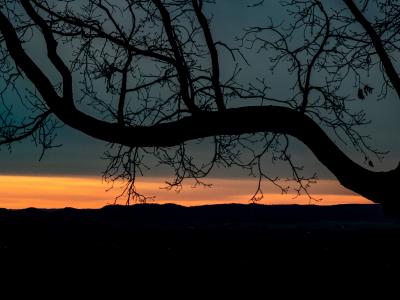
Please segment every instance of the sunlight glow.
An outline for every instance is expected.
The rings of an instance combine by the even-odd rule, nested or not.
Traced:
[[[106,192],[110,188],[109,184],[102,182],[101,177],[19,176],[0,175],[0,207],[7,208],[25,208],[29,207],[46,208],[61,208],[65,207],[86,208],[99,208],[109,204],[114,204],[115,197],[121,192],[118,187]],[[150,196],[156,196],[154,203],[174,203],[187,206],[211,204],[232,203],[248,203],[255,188],[256,183],[254,179],[209,179],[207,183],[212,183],[214,187],[200,187],[194,188],[188,182],[179,193],[163,189],[163,180],[159,178],[150,178],[138,183],[138,187],[141,192]],[[281,195],[276,189],[266,187],[264,191],[265,195],[259,204],[304,204],[327,205],[356,203],[365,204],[372,202],[343,188],[335,180],[320,180],[312,190],[314,198],[323,200],[319,201],[311,200],[305,195],[295,198],[294,194]],[[122,198],[117,204],[124,204]]]

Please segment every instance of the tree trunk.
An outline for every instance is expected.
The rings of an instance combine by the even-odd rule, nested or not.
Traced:
[[[342,174],[335,174],[339,180],[340,183],[347,188],[369,199],[375,203],[378,203],[382,205],[385,215],[390,216],[400,216],[400,196],[397,185],[400,183],[400,163],[396,169],[386,172],[366,172],[364,176],[360,176],[351,178],[351,175],[342,176]]]

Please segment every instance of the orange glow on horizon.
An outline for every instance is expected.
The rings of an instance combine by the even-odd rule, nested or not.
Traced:
[[[0,175],[0,207],[13,209],[30,207],[45,208],[61,208],[65,207],[86,208],[99,208],[109,204],[113,204],[115,198],[120,191],[117,187],[107,192],[105,191],[111,186],[97,177],[37,176]],[[228,203],[248,203],[256,183],[254,179],[219,179],[215,178],[208,181],[214,185],[210,188],[191,188],[191,184],[187,183],[179,193],[162,189],[163,180],[159,178],[150,178],[137,183],[139,189],[143,194],[156,196],[154,203],[174,203],[187,206]],[[284,195],[278,193],[274,190],[264,190],[264,198],[258,203],[263,204],[305,204],[328,205],[357,203],[362,204],[372,203],[370,201],[343,188],[335,180],[320,180],[311,191],[316,199],[323,198],[318,202],[311,200],[306,196]],[[123,204],[123,200],[120,200],[119,204]]]

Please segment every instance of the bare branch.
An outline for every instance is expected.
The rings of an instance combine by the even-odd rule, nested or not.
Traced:
[[[192,0],[193,7],[199,22],[202,28],[204,35],[209,51],[212,64],[212,82],[214,90],[215,95],[215,99],[218,109],[221,111],[225,110],[225,106],[219,78],[220,77],[219,62],[218,54],[209,26],[207,19],[203,13],[201,9],[202,5],[202,0],[199,5],[199,0]]]

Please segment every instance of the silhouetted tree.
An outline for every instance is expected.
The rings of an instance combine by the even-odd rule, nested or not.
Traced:
[[[154,156],[159,163],[172,167],[176,175],[169,187],[179,187],[184,178],[193,178],[199,182],[216,166],[240,166],[259,178],[258,188],[253,199],[262,197],[261,180],[267,179],[287,193],[287,188],[279,178],[270,176],[265,170],[265,155],[289,163],[298,193],[305,192],[316,176],[302,176],[302,169],[293,162],[288,149],[290,135],[303,142],[336,177],[343,186],[377,203],[381,203],[392,212],[400,211],[395,188],[400,179],[400,167],[386,172],[371,171],[373,155],[380,157],[384,154],[370,147],[358,128],[368,122],[364,112],[355,110],[354,102],[362,102],[376,88],[364,82],[370,71],[382,77],[381,97],[385,98],[388,90],[394,90],[400,97],[400,79],[394,65],[399,52],[400,6],[396,0],[344,0],[340,1],[288,0],[281,3],[287,10],[288,23],[275,25],[272,18],[269,23],[244,29],[232,43],[216,40],[209,14],[213,4],[206,0],[121,0],[117,1],[95,0],[76,1],[62,0],[0,0],[0,59],[3,103],[0,121],[0,143],[6,145],[30,137],[45,150],[52,146],[58,124],[65,124],[90,136],[110,143],[111,149],[107,154],[109,164],[104,175],[107,179],[128,181],[125,192],[128,201],[145,199],[135,188],[135,177],[144,167],[143,157]],[[269,91],[267,75],[247,84],[240,77],[241,67],[247,65],[249,56],[254,52],[271,59],[272,68],[285,68],[295,81],[290,96],[273,96]],[[189,141],[203,139],[214,146],[212,158],[198,160],[190,154]],[[365,159],[365,165],[356,164],[332,139],[332,133],[344,141],[349,141]],[[342,89],[356,79],[357,97],[346,96]],[[262,1],[248,4],[248,9],[264,9],[267,20],[269,12]],[[221,68],[222,57],[225,65],[231,64],[227,70]],[[25,111],[26,117],[19,117]]]

